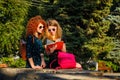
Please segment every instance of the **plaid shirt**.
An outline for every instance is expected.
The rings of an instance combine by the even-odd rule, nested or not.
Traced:
[[[33,58],[34,65],[41,65],[41,59],[40,54],[43,53],[43,48],[42,41],[36,37],[35,36],[31,36],[31,35],[27,37],[26,51],[27,56],[27,60],[26,67],[31,68],[31,67],[28,60],[29,58]]]

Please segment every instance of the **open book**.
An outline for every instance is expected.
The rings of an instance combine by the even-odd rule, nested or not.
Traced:
[[[62,41],[58,41],[60,42],[50,43],[52,44],[47,44],[47,50],[48,50],[56,45],[57,45],[56,51],[57,50],[62,50],[64,42]]]

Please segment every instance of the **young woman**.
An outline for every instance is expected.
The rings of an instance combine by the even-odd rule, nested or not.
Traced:
[[[26,41],[27,39],[26,47],[26,51],[27,61],[26,66],[27,68],[40,69],[45,68],[46,65],[44,60],[43,47],[41,39],[44,35],[44,33],[46,26],[46,22],[40,17],[42,16],[36,16],[34,17],[33,17],[29,20],[26,29],[27,27],[26,32]]]
[[[62,48],[63,49],[57,49],[57,45],[55,45],[52,47],[48,49],[47,50],[47,45],[58,42],[62,41],[62,29],[59,24],[58,21],[57,21],[54,19],[49,19],[47,22],[47,27],[46,31],[47,29],[46,33],[47,37],[46,44],[45,49],[46,47],[46,52],[49,56],[49,66],[50,68],[50,64],[56,57],[57,59],[57,55],[58,51],[66,52],[66,47],[65,43],[63,43]],[[56,63],[53,64],[52,68],[56,68],[58,65],[59,67],[58,62],[57,60]],[[76,68],[80,68],[82,66],[78,63],[76,63]]]
[[[52,44],[63,40],[61,39],[62,37],[62,30],[59,24],[56,20],[52,19],[49,19],[47,22],[46,36],[47,37],[46,42],[45,48],[46,52],[49,57],[49,59],[48,66],[46,67],[50,68],[50,64],[53,60],[57,58],[57,52],[60,51],[66,52],[66,47],[64,43],[63,46],[61,50],[56,50],[57,45],[54,46],[48,49],[47,50],[47,45]],[[52,68],[56,68],[58,65],[57,61],[53,64]]]

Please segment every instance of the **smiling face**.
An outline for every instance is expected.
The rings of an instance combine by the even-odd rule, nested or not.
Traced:
[[[48,26],[48,32],[53,36],[55,36],[56,35],[57,27],[55,26]]]
[[[37,32],[39,33],[42,33],[44,28],[44,25],[40,23],[39,24],[37,28]]]
[[[62,37],[62,30],[59,24],[56,20],[52,19],[49,19],[47,22],[46,35],[48,39],[53,40],[57,39]]]
[[[46,21],[41,18],[41,16],[34,16],[36,17],[32,17],[28,22],[26,28],[27,28],[26,33],[26,37],[28,37],[30,35],[34,35],[40,39],[42,37],[44,37],[45,33],[44,35],[44,31],[45,31],[47,26]],[[43,28],[43,26],[44,26],[44,27]]]

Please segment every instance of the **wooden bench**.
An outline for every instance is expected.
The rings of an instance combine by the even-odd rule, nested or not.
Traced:
[[[103,71],[106,72],[104,71],[111,72],[112,72],[112,68],[107,66],[106,66],[105,62],[100,61],[99,63],[98,61],[98,71]]]

